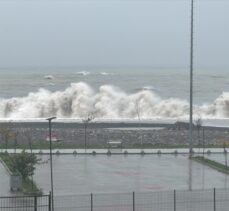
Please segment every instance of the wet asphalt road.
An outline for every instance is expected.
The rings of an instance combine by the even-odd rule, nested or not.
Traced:
[[[180,155],[176,156],[172,155],[147,155],[143,156],[139,155],[130,155],[126,156],[122,155],[114,155],[110,156],[102,155],[91,156],[79,155],[75,156],[71,155],[54,155],[53,160],[54,186],[55,194],[60,195],[70,194],[95,193],[117,192],[148,191],[168,190],[179,189],[194,189],[223,188],[227,188],[229,185],[229,176],[216,171],[208,167],[188,159],[187,155]],[[37,166],[35,177],[34,177],[38,185],[45,191],[50,191],[50,162]],[[48,161],[48,156],[44,155],[40,157],[45,161]]]

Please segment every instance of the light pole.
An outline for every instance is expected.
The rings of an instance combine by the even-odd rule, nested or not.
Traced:
[[[141,148],[143,151],[143,136],[141,128],[141,124],[140,120],[141,122],[140,114],[139,105],[139,101],[136,101],[136,110],[138,118],[139,128],[140,132],[141,144]]]
[[[56,119],[56,117],[52,117],[45,119],[48,120],[49,126],[49,140],[50,156],[50,163],[51,179],[51,203],[52,211],[54,211],[54,207],[53,192],[53,174],[52,159],[52,134],[51,121],[54,119]]]
[[[189,121],[189,152],[190,158],[192,155],[192,151],[193,143],[192,145],[193,137],[193,38],[194,20],[194,0],[191,0],[191,24],[190,41],[190,104]]]
[[[87,118],[82,120],[84,125],[84,146],[85,152],[86,154],[87,144],[87,127],[89,122],[92,121],[93,117],[89,117]]]

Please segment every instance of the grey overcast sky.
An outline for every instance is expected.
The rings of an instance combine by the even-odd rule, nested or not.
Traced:
[[[109,0],[103,1],[95,0],[85,1],[73,0],[46,0],[0,0],[0,67],[49,66],[139,66],[162,67],[185,67],[189,65],[190,0]],[[201,68],[229,68],[229,63],[229,0],[195,0],[195,65]]]

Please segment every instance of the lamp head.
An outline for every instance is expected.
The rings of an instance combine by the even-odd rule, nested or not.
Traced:
[[[56,119],[56,117],[52,116],[54,117],[50,117],[45,120],[52,121],[54,119]]]

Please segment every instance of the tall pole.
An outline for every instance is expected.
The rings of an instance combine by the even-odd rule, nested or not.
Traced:
[[[192,156],[192,150],[193,130],[193,32],[194,20],[193,22],[194,16],[194,0],[191,0],[191,32],[190,49],[190,103],[189,126],[189,155]]]
[[[52,117],[45,119],[48,120],[49,126],[49,141],[50,157],[50,163],[51,179],[51,197],[52,211],[54,211],[54,198],[53,183],[53,172],[52,157],[52,134],[51,121],[57,117]]]
[[[87,119],[84,123],[84,128],[85,126],[84,131],[85,129],[85,133],[84,136],[85,134],[84,141],[84,146],[85,152],[86,154],[87,144],[87,122],[88,124]]]
[[[82,120],[82,121],[84,125],[84,148],[86,154],[87,148],[87,128],[90,121],[92,121],[93,117],[92,116],[88,116],[87,118]]]

